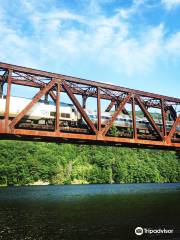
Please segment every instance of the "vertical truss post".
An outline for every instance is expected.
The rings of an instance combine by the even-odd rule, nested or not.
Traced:
[[[7,84],[7,88],[6,103],[4,116],[5,120],[5,128],[7,131],[9,118],[10,100],[11,91],[12,77],[12,71],[13,70],[9,69],[8,74]]]
[[[82,97],[82,105],[83,109],[86,109],[86,105],[87,97],[88,96],[84,95]]]
[[[162,129],[164,137],[164,139],[165,139],[167,135],[166,126],[166,117],[165,108],[164,99],[161,99],[161,108],[162,122]]]
[[[60,84],[61,83],[57,82],[56,91],[56,120],[55,131],[59,132],[60,130]]]
[[[47,105],[48,101],[48,93],[46,93],[45,96],[45,102]]]
[[[117,100],[115,103],[115,112],[120,104]]]
[[[82,108],[85,109],[86,109],[86,105],[87,99],[88,98],[87,95],[82,95]],[[81,124],[83,119],[82,115],[81,114],[80,118],[81,120]]]
[[[135,100],[133,95],[132,100],[132,114],[133,128],[133,138],[136,139],[137,139],[137,134],[136,119],[136,115],[135,104]]]
[[[97,127],[98,131],[101,131],[101,102],[100,89],[101,88],[97,87],[97,118],[98,122],[97,123]]]

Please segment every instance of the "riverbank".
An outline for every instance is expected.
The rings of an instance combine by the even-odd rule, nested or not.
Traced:
[[[75,185],[79,186],[84,185],[96,185],[94,184],[83,181],[81,181],[77,180],[79,181],[75,181],[71,183],[69,183],[53,184],[49,182],[38,181],[33,183],[22,185],[0,185],[0,187],[18,187],[35,186],[39,187],[42,186],[63,186],[70,185],[68,186],[73,185],[71,186]],[[148,185],[148,184],[165,186],[171,184],[180,184],[180,182],[168,183],[170,182],[163,182],[159,183],[139,183],[137,184],[144,185]],[[130,183],[132,184],[126,183],[122,183],[120,184],[121,186],[126,185],[133,185],[138,183]],[[107,183],[109,184],[105,184],[108,185],[120,185],[117,183]],[[102,184],[95,184],[98,185],[104,185]]]
[[[11,141],[0,141],[0,185],[36,185],[59,184],[97,184],[110,183],[147,183],[180,182],[180,152],[170,151],[165,151],[145,149],[134,149],[119,147],[86,146],[82,145],[48,143]]]
[[[68,185],[66,184],[68,183],[60,183],[62,184],[58,183],[60,184],[56,183],[57,184],[53,183],[49,182],[50,181],[45,181],[45,182],[41,180],[38,180],[38,181],[31,183],[20,185],[21,184],[10,185],[4,184],[0,184],[0,187],[16,186],[41,186],[56,185]],[[69,183],[68,184],[76,185],[90,184],[90,183],[82,179],[83,180],[75,179]]]

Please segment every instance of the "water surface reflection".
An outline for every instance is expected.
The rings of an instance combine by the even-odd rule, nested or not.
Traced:
[[[48,186],[16,187],[0,188],[0,239],[31,239],[36,240],[43,239],[69,239],[67,240],[80,239],[86,240],[90,239],[97,240],[106,239],[110,240],[121,239],[180,239],[180,233],[176,232],[173,236],[168,235],[154,236],[146,235],[137,237],[134,233],[135,226],[158,228],[172,228],[177,231],[180,230],[180,184],[120,184],[118,185],[80,185]]]

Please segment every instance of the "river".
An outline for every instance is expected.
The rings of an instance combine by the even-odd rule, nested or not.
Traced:
[[[76,185],[42,186],[12,187],[0,187],[0,239],[16,240],[46,240],[50,239],[55,240],[86,240],[90,239],[95,240],[108,239],[106,240],[147,239],[180,239],[180,183],[175,184],[119,184],[108,185],[104,184],[100,185]],[[137,236],[134,231],[136,227],[140,227],[148,229],[167,229],[173,230],[173,233],[166,233],[157,234],[144,232],[141,236]]]

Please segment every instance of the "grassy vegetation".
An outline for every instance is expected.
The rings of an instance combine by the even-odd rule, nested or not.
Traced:
[[[132,183],[165,182],[180,182],[180,152],[168,151],[148,150],[112,147],[89,146],[64,144],[28,142],[8,141],[0,141],[0,185],[21,185],[30,184],[40,180],[49,182],[52,184],[86,183]]]

